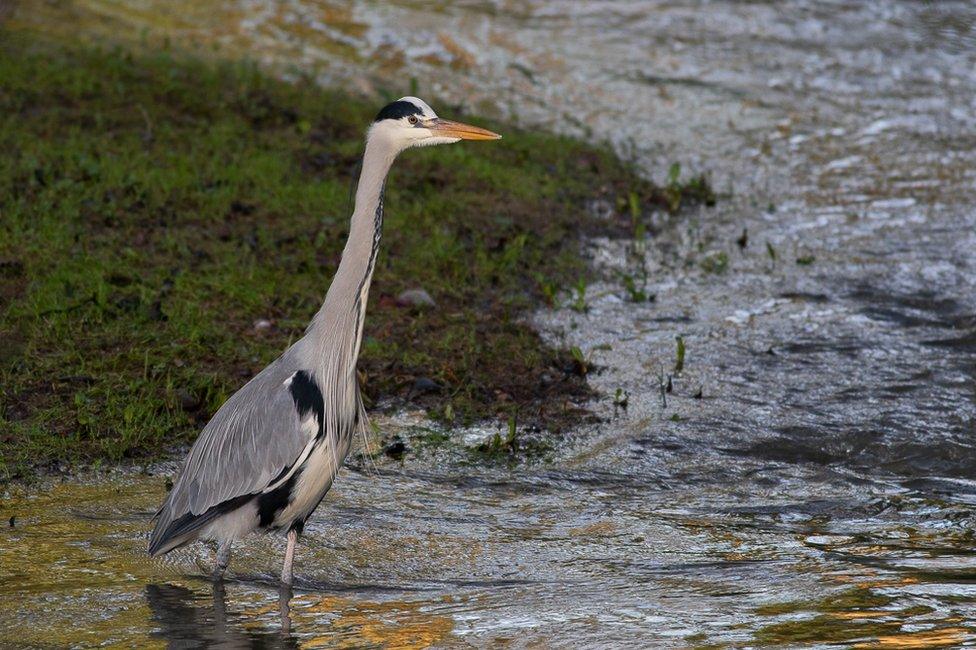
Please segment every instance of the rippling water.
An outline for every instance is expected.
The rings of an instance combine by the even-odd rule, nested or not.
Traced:
[[[255,538],[234,560],[237,577],[216,592],[196,565],[210,560],[205,549],[193,549],[162,563],[143,558],[145,521],[163,493],[161,477],[125,476],[87,483],[74,481],[3,500],[3,514],[17,519],[0,533],[0,645],[130,644],[196,638],[230,646],[420,646],[431,645],[722,647],[949,647],[976,643],[976,470],[976,9],[967,2],[465,2],[461,3],[221,2],[204,10],[189,2],[76,0],[19,12],[12,20],[93,34],[165,35],[179,45],[255,57],[286,72],[290,67],[398,94],[415,78],[420,92],[520,121],[610,141],[656,175],[673,161],[709,173],[726,197],[717,208],[672,220],[659,216],[646,243],[592,241],[593,258],[606,270],[646,276],[655,302],[635,305],[616,282],[589,289],[590,313],[540,313],[535,320],[555,339],[579,346],[605,369],[591,379],[608,397],[596,406],[609,422],[579,434],[553,464],[516,469],[475,467],[447,458],[382,467],[375,477],[348,470],[310,525],[298,558],[299,582],[287,613],[273,581],[281,551],[278,540]],[[661,377],[672,372],[677,334],[688,346],[685,367],[662,397]],[[619,388],[629,395],[628,409],[615,412],[609,398]]]

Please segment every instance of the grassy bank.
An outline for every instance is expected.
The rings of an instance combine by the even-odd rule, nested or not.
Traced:
[[[381,103],[299,82],[280,83],[247,64],[210,64],[162,54],[136,56],[124,51],[54,44],[9,31],[0,34],[0,404],[0,477],[13,477],[40,463],[150,456],[169,446],[190,440],[223,400],[299,336],[325,294],[347,232],[350,188],[365,129]],[[579,417],[578,403],[588,391],[569,352],[549,348],[520,319],[528,310],[589,274],[579,255],[579,234],[623,226],[650,205],[681,207],[674,188],[660,192],[608,152],[570,139],[487,124],[507,136],[500,144],[452,146],[409,152],[397,162],[388,185],[386,226],[367,319],[362,368],[364,391],[374,405],[414,403],[449,423],[518,415],[519,422],[556,430]],[[418,311],[396,305],[396,295],[415,286],[429,291],[438,308]],[[618,221],[597,221],[583,206],[595,197],[623,207]],[[435,104],[447,116],[464,117]]]

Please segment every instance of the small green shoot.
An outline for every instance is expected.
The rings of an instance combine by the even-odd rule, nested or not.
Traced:
[[[671,213],[678,211],[685,200],[698,202],[710,207],[716,204],[716,196],[706,175],[700,174],[685,182],[681,182],[681,165],[676,162],[670,166],[667,176],[667,180],[663,192],[668,209]]]
[[[680,183],[681,165],[676,162],[670,166],[665,187],[665,196],[668,202],[668,209],[672,212],[677,211],[681,204],[682,190]]]
[[[684,340],[682,336],[678,335],[676,338],[676,359],[674,367],[674,373],[679,374],[683,371],[685,360],[686,348]]]
[[[626,409],[629,401],[629,397],[628,393],[621,388],[617,388],[614,395],[613,399],[613,403],[615,407],[623,408]]]
[[[517,419],[514,413],[509,417],[508,426],[508,434],[506,442],[510,449],[515,449],[517,445],[517,441],[516,437],[517,433]]]
[[[636,192],[631,191],[628,196],[628,201],[631,217],[632,224],[636,224],[639,220],[641,215],[639,197]]]
[[[681,164],[675,161],[669,168],[667,176],[667,185],[670,186],[675,187],[679,185],[681,170]]]
[[[647,274],[642,265],[641,270],[641,274],[639,278],[632,274],[620,272],[619,275],[630,302],[639,303],[650,302],[654,300],[654,295],[648,293],[646,289],[647,279]]]
[[[737,238],[736,243],[740,250],[745,250],[748,246],[749,239],[748,234],[747,228],[743,228],[742,234]]]
[[[589,307],[586,301],[587,283],[585,278],[580,277],[575,287],[570,303],[570,308],[579,313],[586,313],[589,311]]]
[[[671,378],[670,374],[666,375],[665,374],[662,367],[659,371],[659,387],[662,404],[662,408],[667,409],[667,385],[671,383]]]
[[[591,368],[589,360],[585,356],[581,349],[577,346],[570,347],[570,353],[574,361],[576,372],[579,376],[584,377],[588,374]]]
[[[496,432],[489,440],[478,445],[475,450],[485,457],[494,458],[500,458],[505,456],[512,457],[518,453],[523,445],[520,444],[517,433],[517,416],[514,412],[508,419],[506,436],[502,437],[501,433]],[[537,449],[534,451],[541,451]]]
[[[706,273],[713,274],[723,274],[728,270],[729,262],[729,256],[724,250],[710,254],[701,260],[701,267]]]
[[[535,278],[544,300],[549,307],[555,307],[558,301],[558,297],[559,289],[555,283],[546,279],[547,278],[540,273],[536,273]]]
[[[646,234],[646,228],[641,218],[641,209],[639,195],[633,191],[628,194],[628,202],[631,220],[631,225],[632,237],[636,243],[642,243]]]

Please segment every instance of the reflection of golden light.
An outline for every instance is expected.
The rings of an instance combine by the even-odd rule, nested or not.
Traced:
[[[873,577],[877,573],[871,569],[859,575],[845,574],[833,574],[828,577],[833,581],[843,583],[849,583],[865,589],[896,587],[918,583],[920,579],[910,576],[900,576],[888,578],[871,580],[865,580],[864,577]]]
[[[931,630],[878,637],[875,641],[858,643],[852,647],[856,648],[895,648],[905,650],[946,647],[957,645],[973,636],[970,632],[962,628],[947,628],[938,630]]]
[[[307,618],[313,619],[322,614],[332,617],[329,634],[303,641],[303,647],[311,648],[330,647],[361,647],[365,644],[378,645],[387,648],[425,648],[441,641],[453,630],[453,622],[451,618],[421,611],[422,603],[402,601],[378,602],[355,600],[330,596],[320,596],[310,603],[305,599],[293,603],[292,616],[298,628],[302,627],[301,620]]]
[[[878,611],[863,610],[861,611],[835,612],[828,613],[829,615],[835,618],[845,620],[852,620],[889,617],[892,612]]]
[[[0,531],[0,646],[6,647],[116,644],[125,647],[151,647],[155,641],[147,636],[150,615],[143,596],[143,587],[159,569],[159,563],[146,558],[143,536],[148,514],[165,492],[161,481],[107,482],[91,485],[72,483],[51,484],[3,500],[3,517],[16,516],[14,527],[4,525]]]
[[[133,479],[88,485],[75,483],[52,484],[37,493],[13,496],[3,501],[3,513],[16,516],[16,525],[0,527],[0,647],[38,646],[63,648],[72,644],[141,647],[164,646],[165,640],[149,636],[156,625],[144,597],[145,584],[158,580],[168,565],[175,569],[165,581],[198,591],[204,607],[212,601],[207,584],[173,578],[183,572],[177,560],[150,560],[145,554],[144,536],[151,511],[165,493],[161,479]],[[422,612],[423,602],[366,602],[350,599],[301,595],[292,600],[293,631],[324,629],[328,633],[304,643],[308,647],[356,647],[421,648],[443,641],[453,630],[452,618]],[[277,600],[271,601],[260,590],[232,587],[229,609],[243,611],[235,626],[260,633],[279,612]]]
[[[838,573],[828,574],[827,578],[833,581],[844,583],[860,583],[863,578],[867,576],[875,576],[878,574],[874,569],[866,568],[859,573],[854,574],[850,573]]]

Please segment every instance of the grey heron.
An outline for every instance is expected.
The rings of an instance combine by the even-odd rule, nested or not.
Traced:
[[[180,475],[156,515],[148,550],[151,556],[161,555],[198,539],[215,541],[218,547],[214,575],[218,578],[225,574],[233,542],[254,531],[286,531],[287,543],[280,580],[291,585],[296,544],[306,521],[330,488],[349,451],[356,431],[365,437],[367,420],[357,381],[356,366],[362,340],[364,316],[382,229],[384,184],[389,170],[398,153],[412,147],[501,138],[489,130],[439,118],[426,102],[414,97],[404,97],[383,107],[369,128],[349,232],[339,265],[322,305],[301,338],[234,394],[220,408],[199,435],[184,462]]]

